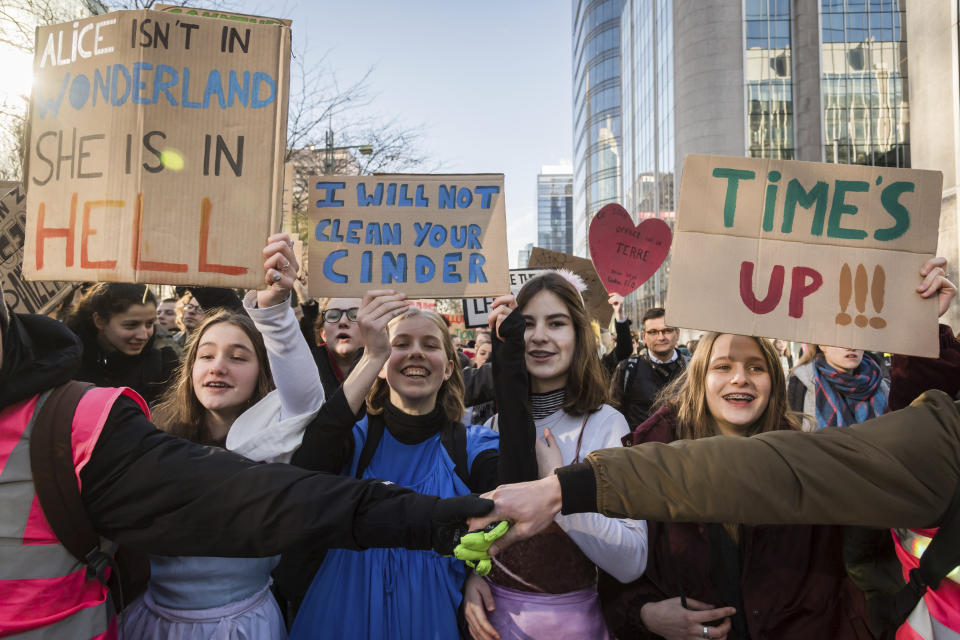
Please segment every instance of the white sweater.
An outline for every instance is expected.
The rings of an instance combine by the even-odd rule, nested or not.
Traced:
[[[264,339],[272,375],[276,388],[238,418],[231,427],[226,440],[226,447],[253,460],[275,462],[289,462],[293,452],[299,447],[305,429],[325,400],[324,392],[313,356],[301,332],[292,308],[287,301],[267,308],[255,308],[256,294],[252,292],[244,298],[244,305]]]
[[[640,520],[609,518],[596,513],[581,513],[568,515],[556,515],[555,520],[591,561],[624,584],[639,578],[645,570],[648,551],[648,538],[646,521]],[[603,405],[598,411],[588,415],[584,426],[584,416],[572,416],[561,410],[545,418],[535,421],[537,438],[543,439],[545,429],[549,427],[560,448],[564,466],[575,462],[578,438],[583,424],[583,435],[578,460],[583,461],[587,454],[597,449],[622,447],[621,437],[629,433],[629,427],[623,415],[608,405]]]

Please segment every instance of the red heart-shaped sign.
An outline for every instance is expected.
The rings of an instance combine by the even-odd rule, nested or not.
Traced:
[[[659,218],[646,219],[635,225],[626,210],[618,204],[610,203],[601,208],[591,222],[589,230],[589,242],[592,261],[608,292],[615,292],[625,296],[650,279],[666,258],[672,241],[672,233],[668,224]]]

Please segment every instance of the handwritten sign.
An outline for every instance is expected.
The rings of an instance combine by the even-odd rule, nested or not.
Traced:
[[[256,287],[262,278],[260,250],[267,235],[279,226],[287,107],[290,28],[282,24],[151,11],[122,11],[39,29],[35,53],[27,171],[27,230],[24,272],[31,279],[95,280]]]
[[[609,296],[591,260],[534,246],[527,265],[532,268],[566,269],[580,276],[587,286],[586,290],[581,292],[587,312],[591,319],[597,320],[600,326],[608,326],[614,311],[608,302]]]
[[[73,286],[66,282],[24,281],[21,269],[23,259],[26,215],[26,197],[20,184],[0,184],[0,237],[0,273],[3,285],[3,299],[9,309],[18,313],[45,313],[73,291]]]
[[[942,183],[940,172],[865,166],[690,155],[685,159],[666,307],[669,325],[931,357],[938,356],[936,300],[923,300],[915,291],[920,281],[919,268],[936,251]]]
[[[487,319],[495,297],[463,299],[464,321],[466,327],[471,328],[487,326]],[[509,273],[510,285],[510,292],[515,296],[526,281],[544,272],[544,269],[510,269]]]
[[[645,219],[635,226],[626,210],[618,204],[612,203],[604,206],[596,213],[589,227],[589,241],[592,261],[607,290],[626,296],[652,277],[668,255],[672,237],[672,233],[668,224],[659,218]]]
[[[309,261],[311,266],[310,293],[314,296],[356,297],[371,289],[391,288],[404,291],[410,298],[487,296],[503,293],[508,288],[508,263],[506,251],[506,226],[502,174],[476,175],[424,175],[402,174],[369,176],[320,176],[311,185]]]

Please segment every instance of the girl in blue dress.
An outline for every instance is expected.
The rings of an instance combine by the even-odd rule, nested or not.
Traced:
[[[498,436],[487,427],[462,425],[464,387],[457,355],[440,314],[410,306],[401,292],[374,291],[365,296],[356,318],[365,344],[364,354],[340,389],[329,400],[306,430],[301,447],[294,455],[291,463],[311,469],[335,471],[361,478],[380,478],[424,493],[447,497],[493,489],[497,483]],[[363,552],[335,550],[329,551],[303,602],[290,634],[290,639],[353,638],[402,640],[447,639],[459,637],[458,617],[465,574],[464,565],[451,557],[442,557],[430,551],[412,551],[396,549],[370,549]]]

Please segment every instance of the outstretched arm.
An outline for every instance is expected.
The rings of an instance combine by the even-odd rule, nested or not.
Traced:
[[[543,529],[562,508],[564,513],[599,512],[609,516],[666,521],[709,522],[741,522],[747,524],[830,524],[881,527],[936,527],[948,507],[960,476],[960,412],[951,398],[940,391],[927,392],[910,407],[848,428],[826,428],[813,433],[778,431],[747,438],[717,437],[663,444],[650,443],[630,448],[597,450],[588,456],[587,462],[558,469],[556,476],[534,482],[503,486],[488,495],[498,504],[488,521],[507,518],[516,522],[498,548]],[[470,527],[483,527],[487,521],[477,520]]]

